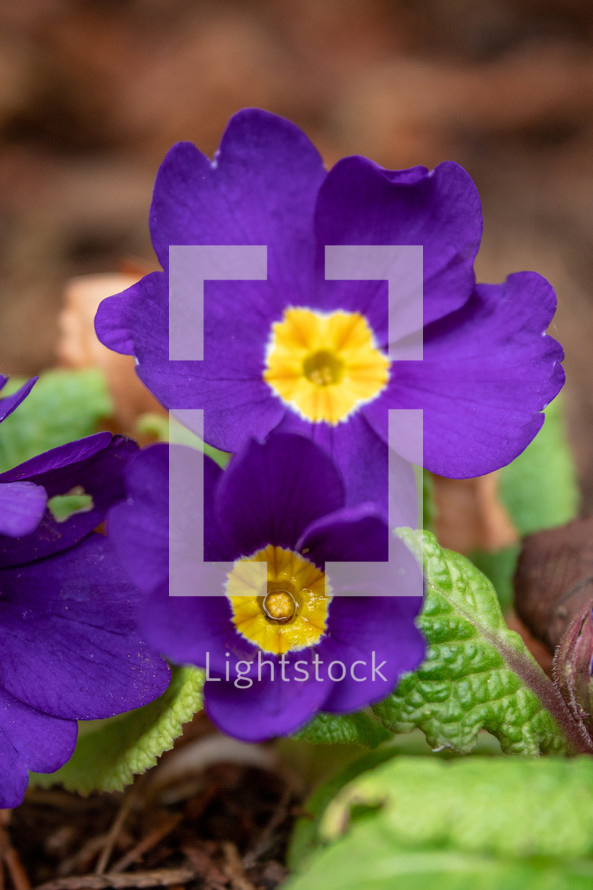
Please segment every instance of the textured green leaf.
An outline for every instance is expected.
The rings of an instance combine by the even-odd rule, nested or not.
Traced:
[[[579,492],[574,462],[566,438],[562,410],[561,400],[557,398],[546,409],[546,419],[540,432],[523,453],[511,464],[499,473],[499,486],[500,496],[520,534],[525,535],[539,530],[564,524],[577,516],[579,507]]]
[[[485,729],[496,737],[506,753],[534,754],[566,751],[566,742],[557,724],[538,696],[526,686],[521,677],[528,675],[540,682],[556,701],[551,684],[535,663],[518,634],[509,630],[503,618],[497,596],[489,580],[461,555],[441,549],[432,533],[401,532],[413,547],[422,542],[426,589],[425,603],[418,623],[429,644],[426,659],[417,671],[404,677],[393,694],[373,709],[391,732],[408,732],[419,726],[433,748],[448,747],[460,752],[468,752],[475,746],[479,731]]]
[[[185,667],[173,670],[172,682],[166,692],[149,705],[120,716],[88,724],[80,723],[81,734],[74,754],[66,765],[53,774],[32,774],[31,779],[36,784],[46,786],[60,784],[69,790],[85,793],[104,790],[121,790],[137,774],[142,773],[154,765],[161,754],[172,747],[174,740],[182,733],[182,728],[202,706],[203,673],[194,668]]]
[[[96,432],[99,421],[112,414],[112,406],[103,374],[97,369],[75,370],[51,370],[42,374],[29,395],[14,412],[2,423],[0,433],[0,473],[5,471],[47,450]],[[7,395],[16,390],[25,381],[12,378],[1,393]]]
[[[339,715],[320,713],[294,737],[313,744],[337,744],[358,745],[362,747],[374,748],[391,737],[390,733],[375,719],[364,712],[352,713],[354,714]]]
[[[301,874],[285,884],[288,890],[322,887],[326,890],[389,890],[398,886],[428,890],[436,886],[466,890],[524,888],[586,888],[593,876],[593,760],[583,757],[574,760],[470,757],[446,762],[437,758],[396,757],[375,766],[366,758],[366,769],[339,791],[322,815],[320,836],[328,846],[312,855]]]

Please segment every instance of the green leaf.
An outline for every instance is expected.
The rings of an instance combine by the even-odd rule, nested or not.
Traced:
[[[418,726],[433,748],[449,747],[459,752],[468,752],[475,746],[480,730],[485,729],[498,739],[504,752],[527,754],[562,752],[566,750],[566,741],[555,720],[521,678],[527,676],[540,683],[556,702],[554,688],[530,655],[519,635],[506,626],[496,594],[489,580],[461,555],[441,549],[432,533],[402,532],[401,536],[414,548],[422,544],[426,593],[419,624],[428,644],[426,659],[416,672],[404,676],[394,693],[373,709],[389,730],[396,733],[407,732]]]
[[[282,885],[285,890],[311,890],[316,887],[325,890],[452,890],[590,890],[593,879],[593,863],[587,862],[562,864],[545,861],[502,862],[480,855],[437,850],[412,852],[395,848],[389,837],[377,832],[369,825],[361,825],[351,837],[341,841],[316,856],[307,871]]]
[[[340,789],[321,817],[319,836],[326,845],[307,860],[304,870],[285,885],[288,890],[322,887],[326,890],[388,890],[398,886],[423,890],[446,887],[457,890],[509,889],[553,890],[589,887],[593,875],[593,763],[589,757],[575,760],[471,757],[445,762],[438,758],[394,757],[382,764],[366,763],[366,770]]]
[[[561,400],[557,398],[547,407],[545,422],[540,432],[523,453],[512,463],[499,473],[499,486],[500,496],[520,534],[525,535],[539,530],[564,524],[577,516],[579,507],[579,491],[573,458],[566,439]]]
[[[321,842],[320,825],[323,814],[333,799],[343,787],[362,773],[367,771],[398,754],[397,749],[392,747],[383,747],[351,762],[317,787],[305,804],[305,816],[298,819],[291,839],[287,857],[288,865],[295,870],[301,868],[303,862],[308,859]]]
[[[167,691],[152,703],[141,708],[107,720],[79,724],[81,732],[75,752],[67,764],[53,774],[31,774],[32,783],[46,787],[59,783],[67,789],[85,794],[94,791],[111,791],[120,790],[133,779],[134,775],[144,772],[154,765],[161,754],[172,747],[174,740],[182,733],[182,728],[202,706],[203,673],[193,667],[173,669],[172,681]]]
[[[5,471],[45,451],[96,432],[99,421],[112,414],[112,406],[103,374],[97,369],[74,370],[51,370],[42,374],[29,395],[1,425],[0,434],[0,473]],[[12,378],[1,394],[6,396],[20,387],[24,381]]]
[[[47,503],[48,508],[57,522],[62,522],[66,520],[76,513],[81,513],[90,511],[93,507],[93,500],[91,496],[85,493],[80,486],[76,486],[71,492],[63,495],[57,495],[49,499]]]
[[[365,712],[352,713],[354,714],[339,715],[320,713],[308,724],[293,737],[314,744],[337,744],[356,745],[369,748],[374,748],[391,737],[390,733],[375,719]]]

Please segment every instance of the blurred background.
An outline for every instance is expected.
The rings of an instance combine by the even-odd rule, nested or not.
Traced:
[[[586,0],[194,0],[29,0],[0,7],[0,371],[28,375],[55,363],[59,313],[66,284],[73,275],[150,267],[154,261],[146,225],[154,176],[164,153],[177,140],[190,139],[209,154],[214,153],[228,117],[243,106],[260,106],[290,118],[308,133],[330,165],[344,154],[361,153],[392,169],[455,159],[471,173],[482,195],[486,228],[477,270],[481,280],[501,281],[509,272],[533,268],[548,277],[558,291],[559,311],[552,331],[567,349],[566,411],[589,512],[593,509],[593,252],[593,14]]]

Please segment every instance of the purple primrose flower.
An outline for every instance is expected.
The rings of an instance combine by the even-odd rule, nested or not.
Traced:
[[[28,533],[13,538],[15,527],[3,521],[0,528],[0,603],[0,807],[15,807],[22,801],[28,780],[28,771],[53,772],[70,759],[77,737],[77,720],[103,718],[144,705],[161,694],[169,683],[169,668],[139,637],[134,627],[138,593],[119,567],[107,538],[92,531],[104,519],[107,509],[123,497],[123,468],[137,447],[131,441],[106,433],[102,433],[54,449],[0,475],[0,492],[11,491],[13,516],[18,514],[18,501],[24,491],[25,514],[28,488],[45,492],[49,498],[83,492],[91,498],[82,510],[59,520],[46,508]],[[0,417],[7,407],[2,399]],[[2,493],[2,511],[6,500]]]
[[[168,555],[168,445],[153,445],[134,458],[126,471],[129,498],[109,512],[109,534],[130,577],[147,593],[140,614],[140,630],[147,641],[172,660],[206,668],[205,705],[208,715],[222,731],[251,742],[293,732],[320,710],[343,714],[387,697],[403,672],[413,670],[424,657],[425,644],[414,623],[423,596],[379,595],[395,591],[392,565],[386,562],[386,523],[375,506],[367,503],[346,507],[343,481],[328,456],[306,437],[273,432],[263,444],[251,439],[224,472],[205,457],[205,559],[226,562],[231,567],[218,592],[197,589],[192,596],[169,596]],[[375,560],[372,576],[347,581],[351,588],[333,588],[331,575],[325,576],[325,562]],[[267,562],[267,583],[255,587],[244,572],[246,563]],[[403,546],[409,571],[420,572],[413,558]]]
[[[204,408],[206,441],[226,451],[236,451],[252,435],[262,439],[271,429],[307,434],[332,455],[347,482],[349,504],[384,490],[388,409],[422,409],[424,413],[424,467],[438,474],[461,478],[485,474],[511,462],[535,436],[543,422],[542,410],[563,386],[562,349],[545,332],[556,308],[553,288],[535,272],[514,273],[498,285],[476,284],[473,266],[483,230],[479,197],[469,174],[449,161],[430,171],[423,167],[391,172],[361,156],[343,158],[328,173],[309,139],[292,123],[261,110],[247,109],[231,118],[213,162],[188,143],[178,143],[168,153],[158,173],[150,216],[152,243],[164,271],[149,274],[131,288],[101,303],[95,324],[100,340],[112,349],[136,356],[138,375],[167,408]],[[204,288],[204,361],[169,361],[168,318],[168,273],[170,245],[267,245],[268,281],[207,281]],[[324,280],[324,252],[327,245],[421,245],[423,252],[423,360],[390,361],[386,282]]]

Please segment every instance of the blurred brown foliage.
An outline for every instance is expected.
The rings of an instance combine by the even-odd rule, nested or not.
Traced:
[[[10,373],[31,373],[54,362],[58,314],[65,283],[72,275],[115,271],[124,257],[152,262],[147,222],[153,179],[162,155],[175,140],[190,139],[212,154],[229,116],[243,106],[261,106],[290,118],[305,129],[331,164],[343,154],[362,153],[391,168],[453,160],[463,164],[475,179],[484,202],[485,236],[477,270],[482,280],[498,281],[514,270],[533,268],[548,277],[559,291],[559,311],[553,331],[567,348],[567,410],[588,506],[593,506],[593,457],[589,444],[593,427],[593,318],[590,293],[593,223],[593,12],[585,0],[278,0],[28,0],[23,4],[4,4],[0,11],[0,260],[3,313],[0,329],[0,369]]]

